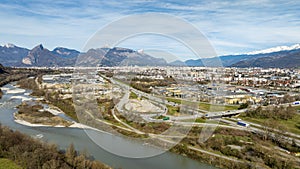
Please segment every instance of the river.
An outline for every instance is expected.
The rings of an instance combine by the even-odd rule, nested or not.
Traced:
[[[27,95],[31,92],[28,90],[21,92],[6,92],[9,91],[15,91],[20,90],[12,83],[2,87],[9,90],[3,90],[4,94],[0,101],[0,123],[3,125],[31,136],[43,135],[42,140],[51,143],[58,144],[59,148],[64,149],[73,143],[76,149],[80,151],[86,151],[96,159],[114,168],[131,169],[215,169],[215,167],[193,160],[183,156],[168,152],[153,157],[145,158],[126,158],[108,152],[97,145],[89,138],[83,129],[75,128],[69,128],[61,127],[63,128],[47,127],[32,127],[19,124],[14,121],[13,113],[18,110],[14,107],[18,105],[22,102],[20,97],[31,98],[33,97]],[[101,132],[97,132],[98,136],[107,143],[112,143],[124,147],[124,151],[128,151],[131,149],[141,149],[141,151],[155,151],[155,149],[148,146],[144,146],[136,142],[131,141],[127,139]]]

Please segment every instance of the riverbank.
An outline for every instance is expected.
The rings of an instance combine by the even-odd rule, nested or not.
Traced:
[[[18,108],[18,111],[15,113],[14,114],[15,119],[20,120],[21,120],[34,124],[38,124],[50,126],[63,126],[67,127],[71,125],[72,123],[72,121],[67,120],[46,110],[44,106],[37,101],[27,101],[23,102],[15,108]]]
[[[38,124],[31,123],[27,121],[21,119],[17,119],[19,118],[15,116],[16,113],[14,113],[14,117],[14,121],[19,124],[30,127],[47,127],[62,128],[64,127],[71,128],[88,129],[97,131],[106,133],[105,131],[101,131],[101,130],[95,128],[73,121],[71,125],[67,126],[59,125],[54,125]]]
[[[26,126],[33,127],[47,127],[62,128],[67,126],[57,125],[53,126],[51,125],[39,124],[35,124],[28,122],[27,121],[15,118],[14,121],[19,124]],[[87,129],[103,132],[104,132],[106,131],[102,131],[98,129],[79,123],[75,122],[69,126],[66,127],[68,128],[72,128]]]
[[[19,114],[16,111],[14,114],[14,121],[19,124],[30,127],[48,127],[61,128],[65,127],[70,128],[87,129],[96,131],[104,133],[111,134],[93,127],[80,123],[76,121],[71,118],[67,118],[70,123],[72,123],[67,126],[63,125],[58,125],[44,124],[40,123],[38,124],[30,122],[30,121],[19,118],[15,115]],[[41,103],[44,99],[45,98],[39,97],[35,97],[33,98],[30,93],[26,93],[26,89],[20,89],[20,85],[15,84],[14,86],[18,88],[18,89],[12,89],[5,87],[1,87],[2,90],[7,94],[22,94],[26,96],[22,96],[16,95],[10,97],[12,101],[12,99],[21,99],[23,103],[24,102],[28,101]],[[50,103],[44,103],[47,104],[47,108],[43,108],[41,112],[48,112],[52,114],[53,116],[58,117],[63,116],[68,117],[68,115],[63,111],[59,108],[49,102]],[[29,79],[34,80],[34,77]]]

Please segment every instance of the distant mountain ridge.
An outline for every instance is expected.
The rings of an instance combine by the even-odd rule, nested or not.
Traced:
[[[65,48],[61,47],[55,47],[57,48],[53,49],[52,54],[60,56],[64,58],[70,58],[77,57],[80,53],[79,51],[72,49]]]
[[[18,47],[12,44],[7,44],[2,46],[0,46],[0,63],[4,65],[5,66],[20,66],[22,65],[22,61],[23,57],[24,57],[28,54],[29,50],[25,48]]]
[[[42,44],[40,44],[28,52],[27,56],[23,57],[22,62],[23,65],[25,66],[29,66],[48,67],[55,67],[70,66],[74,65],[77,55],[78,57],[79,52],[74,50],[72,55],[71,53],[69,53],[66,55],[70,55],[73,57],[65,57],[65,55],[67,54],[61,53],[57,53],[57,49],[52,51],[47,50],[49,49],[44,48]],[[69,49],[61,48],[59,49],[65,51],[70,51]]]
[[[263,67],[265,68],[270,67],[293,68],[300,67],[300,61],[299,63],[300,54],[299,56],[300,48],[300,44],[296,44],[291,46],[281,46],[257,51],[249,52],[245,54],[229,55],[222,56],[210,58],[206,58],[194,60],[188,60],[184,62],[186,66],[212,66],[219,61],[221,61],[222,65],[226,67]]]
[[[40,44],[30,50],[25,48],[21,48],[11,44],[0,46],[0,63],[5,66],[26,67],[30,67],[34,66],[41,67],[63,67],[79,65],[82,66],[94,66],[98,65],[105,66],[137,65],[140,66],[164,66],[168,64],[164,59],[152,57],[152,56],[130,49],[117,47],[111,48],[107,48],[91,49],[84,53],[81,53],[77,50],[60,47],[57,47],[51,51],[45,48]],[[80,63],[76,63],[79,57]]]
[[[165,66],[168,64],[167,63],[164,59],[158,58],[153,57],[149,55],[135,51],[131,49],[116,47],[112,48],[105,48],[91,49],[89,50],[85,53],[80,54],[76,63],[76,66],[107,66],[111,67],[116,66],[135,66],[133,65],[142,66]]]
[[[250,55],[259,54],[265,54],[279,52],[284,51],[288,51],[300,49],[300,44],[294,44],[296,45],[288,46],[279,46],[266,49],[254,51],[246,53],[244,53]]]
[[[197,59],[195,60],[191,59],[184,62],[179,60],[168,63],[164,59],[151,56],[146,54],[142,51],[137,51],[130,49],[118,47],[110,48],[105,48],[91,49],[86,52],[82,53],[76,50],[60,47],[56,47],[51,51],[45,48],[40,44],[30,50],[25,48],[19,47],[12,44],[0,45],[0,62],[3,66],[26,67],[38,66],[39,67],[55,67],[78,66],[128,66],[132,65],[143,66],[203,66],[214,67],[221,64],[215,64],[220,63],[226,67],[282,67],[291,68],[300,67],[299,56],[300,58],[300,43],[292,46],[281,46],[257,51],[249,52],[244,54],[228,55],[210,58]]]
[[[255,58],[266,57],[266,55],[264,54],[250,55],[244,54],[240,54],[242,55],[228,55],[215,57],[209,58],[204,58],[195,60],[191,59],[184,62],[186,66],[210,66],[214,67],[215,65],[215,63],[221,62],[222,65],[226,67],[229,67],[238,62],[244,60],[252,59]]]
[[[300,49],[294,49],[292,50],[288,50],[282,51],[266,54],[264,54],[268,56],[263,57],[250,59],[246,60],[242,60],[232,65],[232,66],[237,67],[253,67],[272,68],[299,68],[300,66]]]

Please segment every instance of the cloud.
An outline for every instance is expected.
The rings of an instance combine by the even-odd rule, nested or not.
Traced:
[[[30,1],[15,1],[3,0],[0,5],[0,34],[1,38],[0,43],[5,43],[9,42],[24,46],[29,47],[42,42],[46,47],[53,48],[56,46],[67,46],[81,50],[86,42],[95,32],[111,22],[125,16],[133,14],[139,14],[147,12],[154,12],[165,13],[177,16],[186,20],[199,29],[211,42],[218,54],[239,53],[281,45],[287,45],[300,42],[300,1],[266,0],[248,0],[242,1],[234,0],[230,1],[212,0],[195,1],[143,0],[126,0],[122,1],[112,0],[100,2],[96,0],[78,1],[80,0],[73,1],[69,0],[65,1],[40,1],[36,0]],[[184,50],[173,49],[174,44],[168,43],[170,46],[165,50],[174,50],[182,56],[192,55]],[[144,46],[150,46],[156,42],[148,40]],[[173,31],[182,33],[183,29],[179,27]],[[140,41],[140,46],[143,46]]]

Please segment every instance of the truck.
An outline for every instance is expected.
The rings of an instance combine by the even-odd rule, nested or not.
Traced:
[[[300,101],[296,101],[292,103],[295,105],[299,105],[300,103]]]
[[[242,121],[238,121],[237,124],[238,125],[245,127],[247,127],[251,124],[246,123]]]

